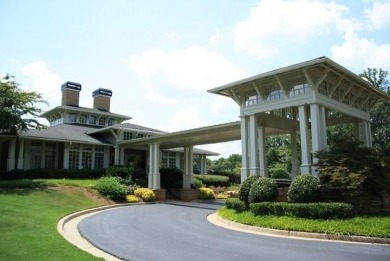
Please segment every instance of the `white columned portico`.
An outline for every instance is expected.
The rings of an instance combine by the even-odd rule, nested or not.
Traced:
[[[311,157],[310,152],[308,126],[308,120],[306,108],[304,105],[298,107],[299,119],[300,134],[301,144],[301,173],[310,173]]]
[[[321,150],[325,148],[324,133],[326,131],[326,127],[323,120],[322,119],[322,115],[320,107],[320,105],[315,103],[310,105],[310,110],[311,128],[312,150],[313,154],[314,153]],[[318,177],[318,171],[316,171],[314,166],[313,165],[310,173],[315,176]],[[313,164],[317,164],[318,160],[317,158],[313,156]]]
[[[160,189],[160,171],[159,173],[160,165],[160,147],[158,143],[154,143],[149,145],[149,167],[148,184],[148,188],[153,189]]]
[[[257,135],[258,141],[258,153],[259,161],[260,175],[265,177],[269,177],[268,176],[266,157],[266,141],[265,128],[264,124],[260,124],[262,125],[258,126],[258,137]]]
[[[124,159],[124,148],[122,148],[124,147],[120,148],[120,159],[119,163],[120,165],[124,165],[125,164]]]
[[[24,139],[20,139],[19,144],[19,154],[18,158],[17,167],[19,169],[24,169],[24,147],[25,143]]]
[[[7,170],[9,171],[15,169],[15,160],[16,142],[16,138],[11,138],[9,141],[9,151],[7,161]]]
[[[191,188],[191,184],[193,181],[193,147],[191,146],[188,146],[184,147],[184,164],[183,183],[183,187],[184,189],[188,189]]]
[[[258,128],[257,117],[254,115],[250,115],[249,118],[249,162],[250,166],[249,171],[249,175],[254,175],[259,174],[259,153],[258,132]]]
[[[114,163],[115,165],[119,165],[120,159],[120,149],[118,145],[117,144],[114,148]]]
[[[248,157],[249,159],[248,150],[248,143],[249,145],[248,138],[248,121],[249,121],[247,116],[242,116],[241,119],[241,130],[240,128],[241,136],[241,147],[242,151],[241,170],[241,183],[249,177],[249,162]]]

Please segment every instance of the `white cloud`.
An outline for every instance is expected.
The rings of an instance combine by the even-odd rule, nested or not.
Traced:
[[[359,38],[358,35],[351,33],[347,33],[344,38],[344,42],[340,45],[331,47],[331,57],[337,62],[348,68],[355,70],[355,73],[360,73],[364,69],[371,67],[382,68],[385,70],[390,70],[390,44],[378,44],[369,39],[363,38]]]
[[[222,40],[223,38],[222,32],[218,29],[215,29],[215,30],[212,36],[210,37],[209,42],[209,43],[212,47],[216,48]]]
[[[205,121],[200,118],[199,113],[199,109],[196,108],[192,106],[188,106],[177,111],[173,114],[170,120],[169,130],[168,128],[167,131],[173,131],[184,130],[206,126],[209,124]],[[203,119],[205,118],[207,117],[203,117]]]
[[[324,3],[320,1],[300,0],[293,1],[279,0],[262,0],[251,11],[247,20],[237,23],[234,29],[235,41],[238,46],[259,58],[264,58],[279,53],[281,45],[286,47],[287,43],[294,44],[302,44],[308,39],[312,37],[328,34],[336,28],[343,31],[348,30],[350,26],[355,24],[351,22],[347,23],[342,15],[348,11],[347,7],[333,2],[328,3]],[[347,29],[338,24],[349,25]]]
[[[371,26],[375,29],[380,29],[390,25],[390,2],[375,2],[371,8],[365,10],[365,13],[369,21]]]
[[[25,79],[24,83],[21,88],[27,89],[31,91],[35,91],[43,95],[43,99],[49,103],[50,107],[60,104],[61,99],[59,95],[60,87],[63,82],[59,76],[48,69],[46,62],[42,61],[38,61],[33,63],[25,65],[20,69]]]

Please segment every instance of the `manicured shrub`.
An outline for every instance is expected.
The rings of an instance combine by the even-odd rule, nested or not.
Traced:
[[[13,180],[24,179],[25,177],[25,170],[19,169],[15,169],[10,171],[9,172],[5,171],[1,173],[0,178],[0,179],[7,180]]]
[[[229,177],[229,183],[232,184],[240,184],[241,182],[241,174],[239,173],[237,173],[225,171],[223,172],[214,172],[211,174],[216,175]]]
[[[229,184],[229,177],[225,176],[217,175],[212,175],[206,174],[208,175],[194,175],[194,179],[195,178],[202,181],[202,183],[206,186],[216,186],[214,187],[223,186],[228,186]]]
[[[287,193],[289,202],[300,203],[305,203],[314,202],[317,200],[319,192],[319,182],[317,178],[309,174],[303,174],[298,176],[292,181],[292,182]]]
[[[225,204],[226,208],[235,210],[237,212],[241,212],[247,210],[245,202],[242,201],[237,198],[228,198],[227,200],[226,198]]]
[[[131,179],[132,176],[134,172],[134,166],[132,165],[112,165],[114,166],[109,166],[106,170],[106,176],[119,177],[123,179]]]
[[[145,202],[151,202],[156,200],[156,198],[155,194],[152,189],[146,188],[139,188],[134,191],[134,195],[140,198]]]
[[[199,179],[198,178],[194,178],[194,186],[197,188],[205,187],[204,186],[203,182]]]
[[[203,200],[210,199],[215,199],[215,195],[213,190],[209,188],[200,188],[199,190],[200,194],[199,192],[199,198]]]
[[[289,175],[285,169],[277,168],[275,169],[271,169],[270,172],[270,177],[274,179],[291,179],[290,175]]]
[[[134,195],[127,195],[126,198],[126,202],[130,203],[134,203],[139,202],[139,198]]]
[[[97,190],[101,195],[106,196],[115,200],[120,200],[124,199],[127,193],[127,187],[124,185],[119,183],[117,179],[114,177],[103,177],[98,180],[96,187]]]
[[[276,202],[262,202],[258,203],[254,203],[250,204],[249,208],[252,213],[257,216],[264,215],[286,216],[290,216],[303,218],[316,219],[344,219],[349,218],[353,216],[353,209],[352,205],[344,203],[323,203],[325,202],[317,203],[298,203]]]
[[[179,169],[175,168],[161,168],[160,170],[160,174],[161,186],[164,188],[177,188],[179,189],[183,187],[183,171]]]
[[[242,182],[239,192],[239,194],[238,198],[242,201],[249,205],[249,193],[252,183],[261,177],[260,175],[251,175],[253,176],[249,176],[246,180]]]
[[[263,177],[261,177],[253,182],[250,188],[248,199],[249,203],[263,202],[274,201],[276,198],[278,194],[278,190],[276,182],[271,178]]]
[[[102,177],[105,173],[105,169],[95,169],[91,170],[83,169],[74,170],[68,169],[44,169],[39,168],[35,169],[32,169],[26,170],[25,177],[27,179],[64,179],[62,178],[69,179],[97,179]]]

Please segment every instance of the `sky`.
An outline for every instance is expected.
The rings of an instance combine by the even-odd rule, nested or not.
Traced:
[[[80,106],[89,107],[93,105],[92,92],[98,88],[112,89],[111,112],[127,115],[133,118],[129,122],[169,132],[184,130],[235,121],[239,120],[239,106],[229,98],[211,94],[207,90],[238,80],[285,66],[325,56],[358,74],[368,67],[381,68],[390,72],[390,0],[373,1],[367,0],[328,1],[322,0],[260,0],[150,0],[146,1],[124,0],[0,0],[0,75],[11,74],[24,90],[40,92],[49,105],[39,105],[44,111],[61,104],[61,85],[67,81],[81,82]],[[199,147],[220,153],[225,158],[234,153],[241,154],[240,141],[214,144]]]

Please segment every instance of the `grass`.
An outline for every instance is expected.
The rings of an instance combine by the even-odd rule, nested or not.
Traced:
[[[279,217],[275,216],[255,216],[249,212],[236,213],[234,210],[224,208],[218,209],[218,214],[222,217],[229,220],[244,224],[261,227],[295,231],[314,232],[338,235],[354,235],[374,237],[390,238],[390,216],[369,217],[371,216],[363,217],[358,217],[342,220],[316,220],[283,216]]]
[[[0,181],[0,190],[0,233],[1,237],[0,250],[0,260],[103,260],[95,257],[80,250],[66,241],[56,230],[56,225],[59,219],[67,214],[83,209],[94,207],[100,205],[98,202],[86,197],[81,191],[52,187],[52,181],[48,182],[44,180],[33,181]],[[90,183],[82,181],[75,181],[74,185],[89,186]],[[74,181],[57,181],[60,183],[68,185]]]
[[[68,186],[83,187],[89,189],[93,189],[96,185],[98,180],[96,179],[37,179],[33,180],[0,180],[0,188],[36,188],[53,187],[61,185],[64,186]]]

